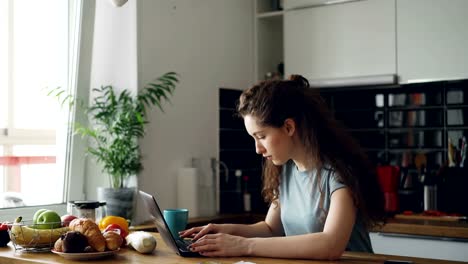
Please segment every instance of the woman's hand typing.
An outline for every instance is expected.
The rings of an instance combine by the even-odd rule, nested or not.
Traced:
[[[190,250],[194,252],[199,252],[201,255],[210,257],[223,256],[243,256],[250,255],[252,243],[250,243],[248,238],[221,233],[217,233],[215,234],[209,234],[205,235],[192,244],[190,246]]]
[[[184,238],[191,237],[193,241],[196,241],[202,237],[208,234],[224,233],[228,233],[227,230],[223,230],[223,225],[213,224],[207,224],[209,225],[195,227],[185,230],[179,232],[180,237]]]

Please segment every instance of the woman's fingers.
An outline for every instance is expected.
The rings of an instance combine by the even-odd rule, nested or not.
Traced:
[[[202,230],[203,227],[195,227],[185,230],[179,232],[179,234],[181,237],[185,237],[192,236],[196,235],[197,232],[201,232],[199,231]]]
[[[198,241],[190,246],[191,251],[200,252],[214,251],[218,249],[218,245],[217,245],[215,240],[211,239],[205,239],[201,241]]]
[[[216,256],[239,256],[245,254],[245,238],[219,233],[215,234],[208,234],[204,236],[190,246],[190,250],[195,252],[199,252],[201,255],[209,257]]]
[[[212,224],[207,224],[209,225],[203,226],[195,227],[179,232],[179,235],[184,238],[187,237],[192,237],[193,240],[197,240],[209,233],[217,233],[217,229],[216,225]]]
[[[210,241],[208,240],[215,241],[213,240],[220,236],[220,234],[219,234],[207,234],[203,236],[200,240],[201,241]]]
[[[212,225],[208,225],[204,227],[193,237],[193,240],[197,240],[205,236],[209,233],[213,231],[213,229]]]
[[[201,238],[196,240],[194,238],[192,241],[192,245],[191,243],[190,248],[195,248],[200,246],[205,245],[209,243],[206,238],[206,235],[202,237]]]

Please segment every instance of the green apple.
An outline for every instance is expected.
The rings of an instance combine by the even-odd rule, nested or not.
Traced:
[[[51,210],[47,210],[39,214],[38,218],[36,220],[36,224],[34,227],[38,229],[48,229],[57,228],[61,227],[61,217],[55,211]]]
[[[37,224],[37,219],[41,213],[46,211],[49,209],[40,209],[36,211],[33,217],[33,224]]]

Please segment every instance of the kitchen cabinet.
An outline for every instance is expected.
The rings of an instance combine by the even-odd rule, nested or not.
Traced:
[[[377,254],[382,254],[406,256],[428,258],[461,261],[468,261],[468,241],[460,241],[436,239],[432,237],[416,236],[409,235],[405,236],[394,234],[373,233],[373,231],[370,236],[374,251]]]
[[[257,0],[255,10],[255,74],[256,80],[261,80],[265,79],[267,75],[274,74],[279,74],[278,65],[284,62],[283,33],[283,11],[278,9],[280,6],[273,6],[269,0]]]
[[[285,72],[286,76],[293,73],[301,74],[310,80],[349,77],[355,77],[396,73],[395,14],[395,0],[368,0],[300,9],[288,10],[284,11],[284,46]]]
[[[397,28],[398,74],[400,78],[400,83],[414,82],[424,80],[438,80],[459,79],[468,78],[468,17],[467,13],[468,7],[468,1],[464,0],[452,0],[448,1],[432,0],[397,0]]]

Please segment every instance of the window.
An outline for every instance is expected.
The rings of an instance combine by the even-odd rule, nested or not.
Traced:
[[[77,68],[78,41],[81,28],[83,1],[45,0],[0,0],[0,73],[0,208],[31,208],[35,206],[45,207],[55,204],[62,204],[70,197],[68,185],[75,181],[67,177],[65,162],[70,162],[72,150],[66,147],[71,144],[67,134],[70,115],[68,109],[62,110],[58,101],[47,93],[51,88],[60,87],[74,91],[76,86],[76,77],[74,72]],[[0,215],[0,220],[4,220],[6,210]],[[81,182],[82,175],[73,175]]]
[[[8,86],[8,58],[8,39],[8,2],[4,0],[0,1],[0,59],[0,78],[0,135],[4,135],[4,128],[6,128],[7,122],[7,111],[8,95],[6,87]],[[3,149],[1,145],[0,146],[1,153],[3,153]],[[4,181],[0,182],[1,186],[3,186],[3,182]],[[0,172],[0,175],[3,175],[2,172]]]

